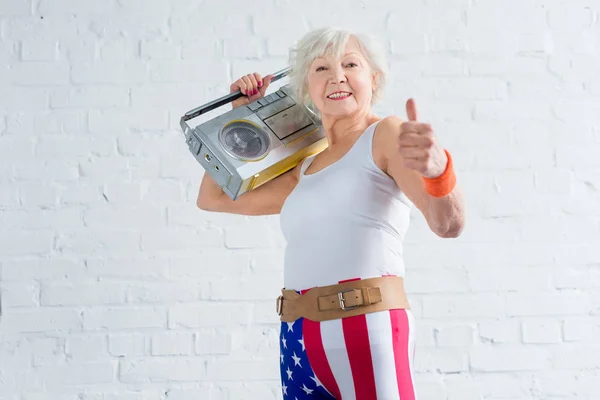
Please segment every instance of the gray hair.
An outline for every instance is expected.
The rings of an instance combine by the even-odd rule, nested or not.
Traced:
[[[301,38],[289,52],[289,63],[291,70],[288,76],[290,80],[289,85],[295,95],[316,114],[320,114],[312,101],[308,92],[307,77],[310,66],[317,57],[328,56],[338,59],[342,57],[348,40],[352,37],[356,38],[360,48],[376,77],[372,98],[371,105],[378,103],[383,96],[383,91],[388,80],[389,70],[384,48],[374,36],[364,33],[352,32],[343,28],[333,27],[326,27],[311,31]]]

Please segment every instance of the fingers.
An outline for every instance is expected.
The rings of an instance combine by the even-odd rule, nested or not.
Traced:
[[[417,111],[416,106],[414,99],[411,98],[407,101],[406,106],[406,110],[409,121],[417,121],[418,119]]]
[[[412,147],[408,148],[403,148],[402,152],[401,154],[404,159],[409,160],[418,160],[425,161],[430,157],[430,153],[427,149],[415,147]]]
[[[250,91],[250,95],[256,95],[258,92],[258,84],[257,79],[255,75],[257,75],[257,73],[253,73],[255,74],[248,74],[247,77],[249,81],[251,86]]]
[[[433,129],[430,124],[411,121],[407,122],[403,122],[400,126],[400,132],[405,133],[411,132],[424,134],[427,133],[433,133]]]
[[[416,133],[407,133],[401,135],[398,141],[398,145],[401,150],[405,148],[417,148],[428,149],[434,146],[434,138],[432,134],[421,135]]]
[[[263,94],[264,95],[271,82],[271,81],[274,76],[271,74],[269,74],[262,79],[262,81],[259,81],[259,88],[261,89],[259,89]],[[262,85],[260,85],[261,84],[262,82]]]
[[[240,78],[229,87],[232,93],[239,90],[245,95],[249,97],[259,94],[265,95],[264,94],[272,79],[274,75],[267,75],[264,79],[259,73],[255,72],[254,73],[248,74]]]
[[[246,75],[241,78],[242,82],[243,80],[245,90],[241,92],[243,93],[249,97],[255,94],[254,91],[254,85],[250,76],[252,75]]]

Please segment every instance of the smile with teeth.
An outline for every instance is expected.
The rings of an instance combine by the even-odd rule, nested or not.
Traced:
[[[351,93],[345,92],[339,92],[326,96],[331,99],[340,99],[348,97],[352,94]]]

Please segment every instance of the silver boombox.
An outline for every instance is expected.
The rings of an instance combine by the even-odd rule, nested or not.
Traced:
[[[301,102],[294,98],[287,84],[275,92],[245,106],[238,107],[194,127],[189,126],[187,122],[205,113],[235,100],[244,95],[239,91],[225,96],[187,112],[179,121],[190,151],[202,166],[229,197],[235,200],[244,193],[252,190],[295,167],[304,158],[320,152],[327,147],[327,141],[319,118]],[[273,82],[287,75],[290,70],[289,66],[273,75]]]

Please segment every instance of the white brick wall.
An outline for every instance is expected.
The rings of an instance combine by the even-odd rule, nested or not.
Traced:
[[[282,284],[283,241],[276,216],[248,217],[201,212],[194,204],[203,171],[189,154],[177,123],[182,113],[226,93],[233,79],[256,70],[264,75],[286,66],[287,48],[307,30],[327,24],[341,24],[380,35],[388,49],[392,76],[380,114],[404,115],[406,98],[415,96],[422,119],[433,124],[443,144],[453,152],[461,184],[467,194],[468,222],[462,238],[444,241],[432,234],[416,211],[406,243],[407,284],[417,322],[416,384],[421,400],[465,400],[600,399],[600,0],[543,0],[301,1],[263,0],[256,2],[197,0],[1,0],[0,9],[0,400],[190,400],[279,399],[277,322],[272,303]]]

